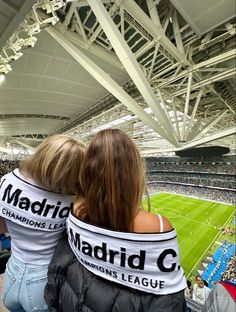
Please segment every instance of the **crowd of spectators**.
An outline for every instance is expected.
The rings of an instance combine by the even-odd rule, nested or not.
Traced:
[[[147,183],[149,194],[160,192],[179,194],[186,196],[196,197],[196,198],[212,200],[214,201],[232,204],[235,204],[235,192],[233,191],[223,191],[225,190],[207,188],[194,186],[190,186],[178,184],[164,183]]]
[[[206,186],[206,187],[210,186],[219,188],[223,188],[233,190],[235,189],[235,180],[231,177],[229,177],[233,179],[231,181],[228,179],[224,179],[224,175],[221,179],[214,175],[202,175],[200,178],[198,173],[195,177],[193,173],[191,175],[179,173],[164,173],[164,174],[160,172],[156,173],[152,172],[147,174],[147,181],[152,182],[172,182],[188,184],[199,186]]]
[[[10,172],[16,168],[18,168],[19,164],[19,161],[17,160],[0,160],[0,178],[7,173]]]
[[[153,170],[151,171],[146,171],[146,175],[149,176],[155,175],[158,176],[168,176],[172,175],[173,176],[177,176],[177,177],[181,175],[182,177],[187,178],[207,179],[210,179],[224,181],[235,182],[236,175],[218,174],[210,173],[206,173],[180,172],[161,171],[157,170]]]
[[[236,175],[235,170],[235,156],[227,156],[225,157],[199,158],[161,157],[152,157],[146,158],[146,178],[149,192],[167,192],[181,194],[194,197],[213,200],[233,204],[235,203],[235,197],[236,193],[235,182]]]
[[[236,256],[233,256],[231,260],[229,262],[225,271],[222,275],[221,278],[222,281],[230,281],[228,280],[235,282],[236,282]]]
[[[225,156],[223,157],[199,158],[194,157],[194,158],[167,157],[148,157],[145,159],[146,163],[147,171],[156,170],[163,171],[180,172],[207,173],[236,174],[235,165],[235,156]]]

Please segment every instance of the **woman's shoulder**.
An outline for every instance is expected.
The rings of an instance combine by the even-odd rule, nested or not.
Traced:
[[[173,227],[170,221],[165,217],[161,215],[157,215],[147,212],[143,210],[140,210],[136,216],[134,220],[134,232],[149,233],[153,233],[164,232],[169,231],[173,229]],[[163,231],[161,231],[161,221],[163,224]]]

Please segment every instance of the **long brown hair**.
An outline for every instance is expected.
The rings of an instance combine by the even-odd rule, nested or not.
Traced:
[[[81,188],[79,180],[79,172],[83,160],[85,149],[85,145],[77,139],[64,135],[53,135],[44,140],[36,149],[34,153],[28,158],[21,162],[19,170],[22,174],[32,179],[47,189],[55,192],[59,192],[65,194],[77,194],[81,195]]]
[[[131,139],[123,131],[116,129],[109,129],[98,132],[87,148],[85,154],[80,175],[80,180],[84,197],[83,199],[79,199],[76,205],[75,214],[78,218],[86,220],[94,224],[102,226],[106,228],[121,231],[132,231],[134,217],[140,207],[145,184],[144,179],[144,173],[142,161],[138,149]]]

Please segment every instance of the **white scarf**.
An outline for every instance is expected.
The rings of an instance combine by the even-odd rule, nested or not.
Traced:
[[[17,169],[12,172],[7,174],[1,178],[0,185],[0,216],[28,228],[32,228],[47,231],[61,231],[66,225],[66,220],[73,205],[73,197],[70,195],[65,195],[48,191],[44,189],[32,181],[21,175],[18,169]]]
[[[187,288],[183,270],[180,264],[180,258],[178,244],[175,230],[167,232],[154,234],[144,233],[146,234],[135,233],[119,232],[105,229],[77,219],[70,213],[67,221],[68,241],[74,253],[82,265],[95,274],[106,279],[132,288],[151,293],[161,295],[174,293]]]

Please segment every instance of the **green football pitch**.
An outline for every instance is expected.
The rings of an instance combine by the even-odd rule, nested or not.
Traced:
[[[201,262],[217,238],[220,232],[220,228],[225,225],[232,215],[234,211],[234,206],[204,200],[196,199],[172,194],[160,193],[159,194],[150,196],[151,206],[151,212],[157,214],[159,213],[167,217],[171,222],[173,226],[177,231],[179,245],[180,247],[181,259],[181,263],[187,277],[196,271]],[[143,204],[146,209],[148,207],[145,198]]]

